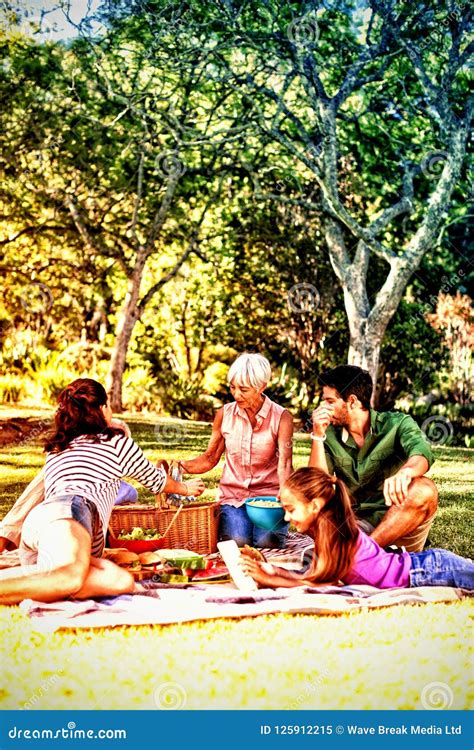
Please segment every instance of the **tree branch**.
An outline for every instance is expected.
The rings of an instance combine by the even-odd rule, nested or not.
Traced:
[[[87,250],[95,254],[113,258],[118,262],[127,276],[130,276],[130,270],[123,256],[118,253],[114,253],[102,242],[97,247],[90,235],[88,228],[82,218],[74,200],[71,195],[67,194],[64,200],[65,205],[69,210],[77,230]]]

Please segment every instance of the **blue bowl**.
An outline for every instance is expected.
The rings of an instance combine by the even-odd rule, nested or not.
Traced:
[[[274,496],[257,496],[246,499],[245,504],[247,515],[254,525],[262,529],[275,531],[280,529],[285,525],[284,518],[285,512],[278,499]],[[278,507],[254,505],[251,503],[266,502],[278,503]]]

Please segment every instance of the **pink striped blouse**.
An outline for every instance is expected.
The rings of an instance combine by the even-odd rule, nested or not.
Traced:
[[[219,488],[218,498],[220,502],[239,508],[248,497],[259,495],[275,495],[279,492],[278,461],[277,451],[278,445],[278,433],[281,416],[285,409],[264,395],[264,402],[256,417],[256,427],[252,427],[247,413],[234,402],[224,405],[223,409],[222,434],[225,440],[225,464]]]

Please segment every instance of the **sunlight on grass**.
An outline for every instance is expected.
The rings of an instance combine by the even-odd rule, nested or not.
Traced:
[[[421,692],[433,682],[444,683],[453,709],[468,709],[472,704],[473,693],[472,674],[468,668],[473,647],[469,614],[474,614],[472,600],[457,603],[408,606],[337,616],[295,616],[281,615],[167,626],[122,627],[111,630],[67,631],[46,635],[33,632],[31,622],[15,608],[0,608],[0,618],[5,652],[0,709],[24,708],[51,709],[158,709],[168,682],[176,683],[180,709],[422,709]]]

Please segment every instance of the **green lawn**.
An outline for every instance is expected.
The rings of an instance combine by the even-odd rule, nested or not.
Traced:
[[[473,706],[472,675],[468,668],[472,658],[472,599],[448,604],[397,607],[338,616],[298,616],[278,615],[239,620],[222,620],[166,626],[123,627],[93,631],[71,629],[50,635],[33,632],[32,623],[15,607],[0,607],[3,650],[0,683],[0,709],[159,709],[173,707],[195,709],[418,709],[436,707],[467,709]],[[432,475],[440,487],[441,507],[431,535],[432,543],[464,554],[472,551],[473,511],[468,506],[474,479],[469,463],[474,451],[447,448],[438,452]],[[208,425],[130,415],[128,420],[135,437],[150,458],[191,456],[205,447],[210,430]],[[1,516],[43,462],[40,446],[34,441],[2,452],[0,460]],[[308,437],[296,435],[296,466],[305,465],[309,447]],[[205,478],[210,496],[215,493],[219,474],[217,469]]]

